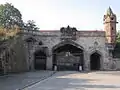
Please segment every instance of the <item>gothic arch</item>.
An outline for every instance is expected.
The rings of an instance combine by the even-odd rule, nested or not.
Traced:
[[[90,70],[100,70],[101,68],[102,61],[103,57],[101,52],[97,50],[95,50],[91,52],[89,58],[90,56]]]
[[[102,54],[101,51],[98,50],[94,50],[90,52],[90,55],[94,54],[92,53],[97,53],[101,55],[102,58]]]
[[[83,47],[76,43],[72,41],[65,41],[61,42],[53,47],[52,49],[53,61],[53,69],[55,65],[56,66],[59,68],[56,70],[78,70],[80,65],[81,67],[82,65],[82,70],[84,66],[84,51]]]
[[[75,42],[74,41],[66,40],[68,41],[63,41],[59,43],[54,46],[53,45],[52,51],[59,47],[66,45],[64,44],[69,44],[81,49],[84,50],[84,48]]]
[[[39,46],[37,47],[36,48],[33,53],[35,53],[41,51],[47,55],[48,56],[49,55],[49,51],[48,47],[44,46],[40,47]]]

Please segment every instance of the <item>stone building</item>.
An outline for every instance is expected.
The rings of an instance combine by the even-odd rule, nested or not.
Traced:
[[[103,19],[104,25],[104,30],[100,31],[95,30],[93,31],[89,30],[89,31],[78,30],[74,27],[69,27],[71,26],[66,27],[62,27],[60,30],[46,31],[43,30],[37,31],[26,32],[26,35],[24,35],[24,39],[26,42],[27,52],[27,61],[28,69],[31,70],[35,70],[33,69],[39,70],[43,69],[52,70],[83,70],[87,71],[92,70],[111,70],[116,67],[118,70],[117,66],[113,67],[113,60],[111,51],[114,49],[116,37],[116,25],[117,21],[116,16],[113,12],[110,7],[109,7],[106,14]]]
[[[12,64],[14,63],[8,64],[7,65],[9,66],[6,67],[10,67],[10,70],[6,71],[9,68],[5,69],[4,67],[4,71],[8,72],[9,71],[13,72],[31,70],[77,70],[77,71],[81,70],[85,71],[98,70],[119,70],[120,68],[120,62],[119,60],[115,60],[112,56],[112,50],[114,50],[116,37],[116,26],[117,20],[116,16],[113,12],[110,7],[109,7],[106,14],[103,18],[104,26],[104,30],[100,31],[99,30],[95,30],[91,31],[92,30],[85,31],[81,30],[77,30],[77,28],[68,26],[60,28],[60,30],[47,31],[43,30],[37,31],[26,31],[25,29],[19,40],[15,40],[17,41],[15,45],[13,46],[15,53],[17,54],[13,56],[16,57],[14,61],[15,65]],[[18,49],[15,49],[14,46],[17,46]],[[16,59],[16,63],[15,62]]]

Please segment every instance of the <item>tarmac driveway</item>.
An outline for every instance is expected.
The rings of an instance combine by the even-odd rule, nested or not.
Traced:
[[[104,71],[94,72],[86,73],[82,73],[75,71],[60,71],[58,72],[51,77],[40,82],[38,82],[38,83],[24,89],[22,90],[120,90],[120,71]]]

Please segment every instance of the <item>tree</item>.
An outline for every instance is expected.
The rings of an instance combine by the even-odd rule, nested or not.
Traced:
[[[116,41],[116,45],[113,52],[113,56],[119,58],[120,58],[120,31],[118,31]]]
[[[22,16],[19,10],[12,5],[13,4],[7,3],[5,4],[1,4],[0,7],[0,26],[4,28],[10,29],[14,27],[16,25],[20,27],[21,29],[23,27],[23,23]]]
[[[117,50],[120,54],[120,32],[117,33],[116,46],[116,52]]]
[[[27,23],[24,24],[24,29],[30,31],[32,31],[39,30],[39,29],[36,25],[34,20],[28,20]]]

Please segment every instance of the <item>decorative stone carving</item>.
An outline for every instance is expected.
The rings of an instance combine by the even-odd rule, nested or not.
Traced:
[[[97,45],[98,47],[98,42],[96,40],[94,43],[95,48]]]
[[[66,28],[62,27],[60,30],[60,31],[62,34],[61,33],[61,38],[62,40],[66,40],[70,39],[75,40],[76,39],[76,35],[77,29],[73,27],[72,29],[68,24],[68,27]]]

